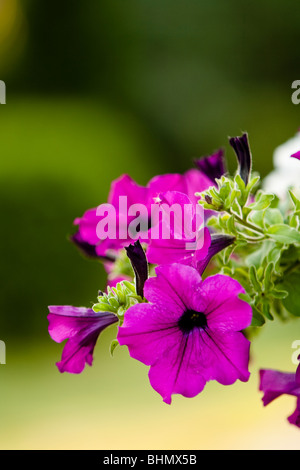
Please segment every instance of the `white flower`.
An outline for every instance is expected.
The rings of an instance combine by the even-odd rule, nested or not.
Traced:
[[[280,198],[285,198],[287,194],[288,189],[293,188],[300,188],[300,161],[295,158],[291,158],[291,155],[299,151],[300,149],[300,130],[295,136],[275,149],[273,157],[274,170],[262,181],[263,190],[269,193],[275,193]]]

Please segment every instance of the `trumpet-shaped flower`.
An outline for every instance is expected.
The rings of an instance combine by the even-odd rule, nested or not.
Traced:
[[[48,316],[49,326],[49,333],[52,339],[59,343],[67,339],[68,340],[64,347],[62,355],[61,361],[56,364],[60,372],[80,373],[84,369],[85,364],[92,365],[94,348],[100,334],[105,328],[118,321],[118,317],[110,312],[102,312],[96,313],[91,309],[82,307],[62,306],[49,306],[49,312]]]
[[[187,195],[193,204],[197,204],[197,198],[194,194],[198,191],[203,191],[213,184],[209,176],[197,169],[191,169],[182,175],[180,174],[170,174],[160,175],[152,178],[146,186],[140,186],[128,175],[123,175],[112,183],[109,194],[107,208],[109,207],[115,220],[111,221],[114,226],[113,233],[101,238],[97,232],[97,225],[108,216],[103,206],[103,213],[94,208],[87,210],[82,217],[75,219],[74,223],[78,228],[77,236],[75,240],[78,246],[80,241],[83,250],[88,247],[90,253],[94,245],[96,256],[101,258],[111,254],[128,245],[138,238],[141,242],[148,243],[149,239],[149,235],[148,231],[151,227],[151,206],[155,204],[155,200],[160,193],[168,191],[178,191]],[[134,213],[137,205],[142,206],[144,214],[138,216],[143,218],[141,226],[135,233],[131,233],[130,225],[134,220],[137,214]]]
[[[149,377],[151,385],[169,405],[173,394],[181,394],[186,397],[193,397],[202,391],[207,381],[215,380],[224,385],[232,384],[238,379],[242,381],[248,381],[249,342],[241,331],[251,324],[252,311],[249,305],[237,296],[245,291],[238,282],[225,275],[211,276],[202,281],[199,272],[191,266],[176,263],[155,268],[157,276],[147,279],[144,288],[144,294],[149,303],[134,305],[126,311],[123,325],[119,327],[117,339],[121,345],[127,345],[130,356],[150,366]]]
[[[288,421],[292,424],[300,428],[300,364],[299,364],[295,373],[289,373],[271,369],[260,369],[260,391],[265,392],[262,399],[265,407],[267,405],[277,398],[285,394],[297,397],[296,406],[295,411],[288,417]]]

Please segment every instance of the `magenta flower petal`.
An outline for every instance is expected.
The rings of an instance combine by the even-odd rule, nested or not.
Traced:
[[[213,154],[205,157],[203,157],[193,160],[198,169],[203,173],[215,184],[215,179],[218,179],[227,172],[226,167],[224,153],[223,149],[220,149]]]
[[[175,263],[156,267],[156,277],[149,278],[145,283],[144,294],[149,303],[135,305],[126,312],[123,325],[118,329],[118,340],[121,345],[127,345],[131,356],[150,366],[149,377],[151,385],[161,395],[166,403],[171,403],[172,394],[179,393],[187,397],[195,396],[201,391],[208,380],[216,380],[225,385],[231,384],[238,379],[244,381],[248,380],[249,342],[239,330],[241,326],[249,326],[251,322],[251,313],[246,303],[236,298],[243,290],[237,282],[226,276],[214,276],[202,282],[200,274],[193,267]],[[227,309],[221,309],[221,299],[223,295]],[[223,289],[227,281],[228,293]],[[242,320],[238,319],[241,314]]]
[[[202,339],[205,344],[207,357],[208,355],[210,359],[207,363],[207,367],[203,374],[207,381],[213,379],[224,385],[232,385],[236,380],[240,380],[244,382],[248,381],[250,374],[248,367],[250,342],[241,332],[231,331],[230,330],[220,331],[220,329],[215,330],[207,328]]]
[[[203,274],[211,259],[218,253],[227,247],[233,244],[235,240],[235,237],[229,235],[223,234],[211,234],[211,241],[208,250],[207,254],[204,258],[202,257],[199,262],[197,259],[197,263],[196,267],[200,274]]]
[[[296,404],[296,408],[294,412],[288,417],[288,421],[292,424],[300,428],[300,398],[298,397]]]
[[[267,405],[275,399],[283,394],[294,395],[300,394],[300,386],[295,380],[295,373],[288,373],[270,369],[260,369],[260,385],[259,389],[264,392],[263,401],[264,405]]]
[[[296,159],[300,160],[300,149],[299,151],[291,155],[292,158],[296,158]]]
[[[144,290],[146,299],[153,304],[159,304],[162,308],[162,303],[166,303],[164,309],[170,309],[169,318],[172,310],[174,311],[176,305],[176,312],[182,314],[185,308],[193,308],[198,299],[198,294],[197,290],[201,284],[201,277],[197,270],[187,266],[176,263],[172,264],[159,266],[155,269],[157,276],[149,279],[145,284]],[[170,307],[174,304],[174,306],[171,310]]]
[[[116,207],[119,205],[119,200],[120,196],[127,196],[127,205],[129,206],[136,203],[140,203],[144,204],[147,200],[149,191],[147,187],[142,186],[138,184],[127,174],[123,174],[118,178],[111,183],[111,185],[108,198],[108,202]]]
[[[183,175],[184,179],[185,188],[183,192],[186,193],[193,204],[198,204],[199,197],[194,195],[196,192],[200,192],[204,191],[210,187],[216,185],[210,179],[207,175],[196,169],[190,169]]]
[[[194,338],[194,333],[189,337],[179,336],[174,335],[168,338],[168,347],[157,361],[151,367],[149,373],[149,378],[151,386],[161,395],[165,403],[171,404],[171,396],[174,394],[180,394],[188,398],[194,397],[202,391],[206,383],[203,373],[203,366],[196,353],[198,352],[202,358],[202,350],[197,343],[198,337]]]
[[[146,186],[138,185],[129,175],[125,174],[112,182],[109,193],[108,200],[111,218],[109,218],[106,210],[105,215],[97,215],[97,208],[93,208],[86,211],[82,217],[75,219],[74,224],[78,226],[77,238],[73,240],[82,251],[90,256],[92,254],[102,258],[129,245],[134,240],[140,239],[141,242],[149,244],[149,231],[151,220],[151,207],[159,193],[173,190],[181,192],[189,196],[193,204],[197,204],[197,198],[194,192],[206,190],[212,183],[210,179],[203,173],[196,169],[192,169],[183,174],[170,174],[160,175],[152,178]],[[114,228],[111,234],[106,235],[99,238],[97,231],[98,224],[103,220],[103,226],[111,219],[113,214],[116,220],[112,221]],[[137,205],[143,205],[145,216],[139,213]],[[135,221],[138,215],[142,219],[138,222]],[[98,229],[102,233],[101,223]],[[95,252],[92,251],[92,246],[95,246]]]
[[[131,357],[140,361],[147,365],[151,365],[164,355],[165,351],[172,345],[176,345],[181,338],[181,334],[175,324],[179,314],[176,310],[176,305],[173,305],[174,310],[169,309],[160,304],[159,308],[149,304],[136,304],[129,309],[126,313],[124,322],[118,333],[118,340],[121,345],[127,345]]]
[[[192,203],[193,204],[197,204],[198,199],[195,195],[196,192],[201,192],[213,185],[213,183],[207,175],[197,169],[191,169],[182,174],[168,174],[156,176],[150,180],[147,186],[149,190],[150,203],[161,193],[169,191],[175,191],[180,192],[188,196]]]
[[[97,237],[96,230],[97,223],[99,222],[99,218],[96,214],[96,208],[93,208],[86,211],[81,218],[75,219],[74,224],[79,226],[79,231],[80,239],[85,242],[89,243],[91,245],[97,245],[99,242],[99,238]]]
[[[48,316],[49,326],[49,334],[54,341],[59,343],[67,339],[68,340],[64,347],[61,360],[57,365],[60,372],[80,373],[84,369],[85,364],[92,365],[94,348],[99,335],[108,326],[118,321],[117,315],[107,312],[96,313],[91,309],[68,306],[49,306],[49,312]]]
[[[216,328],[236,331],[240,331],[248,327],[252,319],[252,308],[248,303],[238,298],[238,295],[245,292],[244,288],[239,283],[239,282],[227,276],[216,274],[205,279],[201,285],[199,292],[199,298],[206,298],[210,301],[205,305],[208,326],[213,329]]]
[[[104,216],[97,215],[97,208],[90,209],[85,212],[81,218],[75,219],[74,224],[78,226],[78,232],[81,240],[95,246],[96,254],[100,257],[105,256],[109,250],[117,251],[130,243],[132,239],[128,236],[123,237],[119,237],[120,229],[126,235],[129,223],[131,219],[128,215],[128,208],[134,204],[142,204],[148,207],[149,193],[148,188],[138,185],[130,176],[125,174],[112,182],[109,193],[108,202],[115,210],[116,218],[116,234],[112,237],[108,237],[103,240],[99,239],[96,229],[99,222]],[[119,197],[126,197],[126,202],[123,207]]]
[[[296,409],[292,415],[288,417],[288,421],[300,428],[300,383],[298,380],[298,375],[299,365],[296,372],[297,373],[288,373],[270,369],[264,369],[260,370],[260,381],[259,390],[264,393],[262,400],[265,407],[267,405],[277,398],[284,394],[285,394],[297,397]]]
[[[203,218],[200,213],[197,214],[195,207],[187,195],[177,191],[169,191],[158,194],[159,201],[157,205],[162,211],[162,216],[159,222],[155,224],[155,228],[151,233],[150,242],[147,251],[147,257],[149,262],[153,264],[169,264],[174,262],[178,262],[190,265],[196,267],[199,260],[206,258],[211,242],[210,231],[206,228],[200,228],[203,223]],[[170,218],[169,212],[173,211],[172,223],[167,219]],[[154,237],[153,232],[157,232]]]
[[[149,190],[149,204],[153,203],[155,198],[161,193],[168,191],[178,191],[182,192],[186,189],[184,184],[183,175],[174,173],[176,174],[170,174],[158,175],[152,178],[149,182],[147,186]]]
[[[299,363],[296,370],[295,378],[296,384],[297,382],[300,386],[300,356],[299,354],[298,359]]]

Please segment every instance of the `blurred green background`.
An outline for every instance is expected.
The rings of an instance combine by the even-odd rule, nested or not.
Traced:
[[[286,397],[263,410],[257,388],[259,367],[275,367],[293,371],[291,343],[300,337],[299,324],[268,325],[253,343],[252,376],[249,383],[225,387],[209,383],[204,393],[192,400],[175,397],[172,407],[165,406],[148,384],[146,367],[128,358],[127,349],[120,348],[112,360],[107,349],[114,332],[107,330],[96,347],[94,367],[86,369],[81,376],[60,375],[55,366],[63,347],[50,341],[47,329],[47,306],[57,304],[90,305],[99,290],[105,288],[105,272],[100,264],[84,259],[67,239],[73,230],[73,220],[87,209],[106,201],[111,180],[126,172],[143,185],[155,174],[186,171],[193,159],[224,146],[230,168],[235,169],[235,158],[228,144],[228,137],[248,132],[256,170],[265,176],[272,168],[272,155],[275,148],[294,135],[300,125],[300,107],[291,103],[291,83],[300,77],[299,44],[300,7],[292,0],[264,0],[257,2],[186,0],[92,0],[88,2],[70,1],[0,0],[0,79],[6,82],[8,103],[0,108],[1,169],[0,174],[1,233],[0,336],[7,346],[7,365],[0,365],[0,390],[1,448],[65,448],[132,449],[297,448],[300,444],[300,433],[285,422],[285,417],[293,411],[294,399]]]

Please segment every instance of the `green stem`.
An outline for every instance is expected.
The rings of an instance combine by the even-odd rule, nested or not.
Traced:
[[[244,226],[250,230],[254,232],[258,233],[265,236],[263,230],[262,230],[243,219],[234,213],[233,214],[230,210],[229,213],[229,214],[234,216],[236,220],[239,224]]]
[[[265,240],[265,237],[252,237],[243,235],[245,240],[246,240],[250,243],[254,243],[259,242]]]

